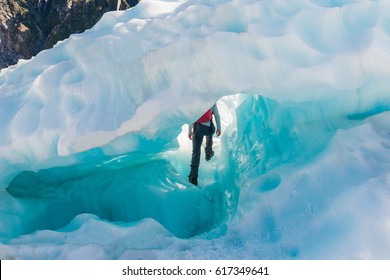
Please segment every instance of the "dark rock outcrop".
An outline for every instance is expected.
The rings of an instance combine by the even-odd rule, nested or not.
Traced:
[[[20,58],[28,59],[35,55],[43,49],[51,48],[56,42],[66,39],[72,34],[82,32],[92,27],[101,17],[106,12],[116,10],[117,6],[117,0],[0,0],[0,69],[16,63]],[[128,8],[138,3],[138,0],[122,1],[121,9]]]

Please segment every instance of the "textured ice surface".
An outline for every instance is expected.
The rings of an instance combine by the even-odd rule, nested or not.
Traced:
[[[170,1],[144,0],[128,11],[107,13],[92,29],[57,44],[54,48],[40,53],[34,58],[2,71],[0,77],[0,258],[43,259],[149,259],[256,258],[279,259],[377,259],[390,257],[390,143],[390,86],[388,79],[390,72],[390,1],[319,1],[315,0],[267,1],[236,0]],[[209,163],[202,160],[198,189],[187,182],[191,149],[186,134],[186,124],[194,121],[217,100],[222,116],[223,136],[215,141],[216,156]]]

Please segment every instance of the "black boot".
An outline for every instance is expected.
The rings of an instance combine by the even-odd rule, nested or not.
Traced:
[[[189,182],[195,185],[196,187],[198,184],[197,178],[194,178],[189,175],[188,178],[189,178]]]
[[[214,156],[214,152],[213,150],[210,154],[206,154],[205,159],[207,161],[208,161]]]

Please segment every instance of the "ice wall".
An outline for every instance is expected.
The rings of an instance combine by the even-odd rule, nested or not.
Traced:
[[[328,221],[332,206],[357,185],[367,188],[376,177],[380,182],[380,193],[387,193],[387,158],[389,131],[387,119],[390,102],[388,78],[390,4],[386,1],[249,1],[164,1],[144,0],[129,11],[107,13],[94,28],[58,44],[29,61],[20,61],[17,66],[3,70],[0,75],[0,138],[1,237],[4,242],[38,230],[63,228],[81,213],[91,213],[111,222],[121,221],[132,222],[151,217],[176,236],[188,238],[204,233],[207,239],[217,238],[218,246],[230,245],[230,256],[238,257],[245,245],[251,257],[315,257],[319,254],[302,243],[312,232],[311,243],[327,244],[326,237],[318,231],[318,223],[335,234],[331,241],[346,239],[361,229],[352,221],[346,232]],[[224,133],[215,162],[208,171],[203,170],[203,189],[194,189],[187,182],[189,150],[176,140],[184,123],[191,123],[207,108],[222,97],[239,94],[219,102],[223,109]],[[386,222],[386,195],[373,199],[383,205],[368,212],[378,216],[375,224],[385,236],[387,229],[377,225]],[[357,147],[342,143],[360,137],[359,130],[368,137],[352,141]],[[200,256],[204,255],[208,245],[198,248]],[[386,256],[375,246],[374,256]],[[194,248],[203,242],[199,240],[187,246]],[[324,193],[323,189],[332,190],[334,197]],[[373,236],[378,239],[388,244],[386,237]],[[365,215],[357,210],[355,220]],[[266,248],[257,252],[249,246]],[[329,257],[338,257],[330,248]],[[353,256],[368,248],[362,246]],[[337,213],[337,219],[345,220]]]
[[[43,53],[14,69],[4,70],[1,79],[3,96],[3,147],[24,150],[28,140],[37,142],[35,150],[22,152],[35,161],[42,162],[57,155],[64,156],[103,146],[107,153],[120,153],[135,149],[136,143],[124,145],[117,140],[120,136],[172,139],[181,125],[176,120],[189,121],[222,96],[239,93],[257,94],[279,100],[292,100],[299,101],[328,99],[350,93],[352,105],[358,111],[368,110],[374,100],[383,99],[387,91],[388,39],[387,12],[390,5],[383,1],[330,2],[325,5],[323,1],[291,1],[287,3],[267,1],[197,1],[173,2],[147,1],[125,13],[109,13],[92,29],[57,45],[54,49]],[[46,139],[44,152],[41,148],[42,139]],[[188,102],[197,106],[187,106]]]

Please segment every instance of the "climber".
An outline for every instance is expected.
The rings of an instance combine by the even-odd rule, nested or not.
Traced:
[[[221,124],[220,117],[217,105],[215,104],[193,124],[189,125],[188,132],[188,136],[191,141],[192,139],[192,149],[191,170],[189,176],[189,181],[193,184],[197,186],[198,182],[198,172],[200,160],[201,150],[201,146],[203,141],[203,137],[206,136],[205,156],[205,160],[208,161],[214,156],[214,152],[212,148],[213,142],[213,135],[215,131],[218,138],[221,134]],[[215,117],[216,125],[217,126],[216,131],[212,119],[212,115],[216,116]]]

